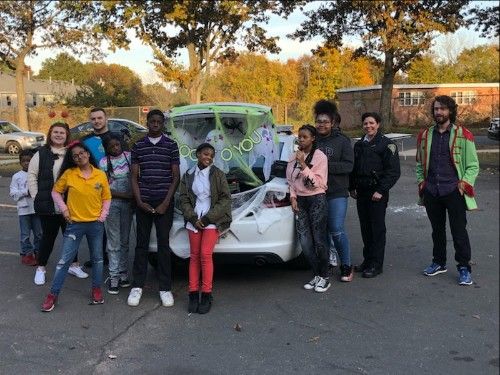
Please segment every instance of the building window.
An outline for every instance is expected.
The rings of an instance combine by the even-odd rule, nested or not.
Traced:
[[[462,104],[469,105],[475,103],[476,99],[476,93],[473,91],[462,91],[460,92],[451,92],[451,97],[455,100],[457,104]]]
[[[8,106],[12,106],[12,101],[10,96],[6,96],[7,107]]]
[[[416,106],[424,104],[425,101],[424,94],[425,93],[417,91],[419,92],[400,92],[399,95],[399,102],[400,106]]]

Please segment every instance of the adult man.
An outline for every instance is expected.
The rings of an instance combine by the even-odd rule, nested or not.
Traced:
[[[474,199],[474,183],[479,171],[479,165],[473,135],[468,129],[455,124],[457,113],[457,105],[451,97],[443,95],[435,98],[432,104],[431,112],[436,124],[418,134],[417,145],[417,162],[416,171],[420,197],[432,226],[433,252],[433,262],[422,272],[427,276],[434,276],[447,271],[446,264],[446,213],[447,211],[455,250],[455,259],[458,264],[459,277],[458,281],[460,285],[472,285],[470,260],[471,256],[471,248],[466,226],[466,211],[478,208]]]
[[[147,115],[148,134],[134,145],[131,152],[132,168],[132,189],[137,205],[136,217],[137,229],[137,241],[133,269],[133,275],[134,279],[127,303],[131,306],[137,306],[140,301],[147,273],[147,269],[150,233],[153,221],[156,229],[158,252],[158,272],[160,296],[163,306],[173,306],[174,300],[171,291],[171,265],[169,241],[169,233],[172,225],[174,209],[173,204],[173,197],[180,180],[179,162],[179,151],[176,142],[162,134],[165,118],[163,113],[156,109],[150,111]]]
[[[335,104],[326,100],[321,100],[315,103],[314,110],[316,128],[318,132],[317,144],[319,149],[328,157],[328,188],[327,192],[328,210],[328,230],[329,234],[328,243],[330,243],[332,238],[336,249],[338,251],[341,262],[341,281],[348,282],[352,281],[353,276],[350,253],[350,247],[348,238],[344,228],[344,224],[346,216],[349,196],[348,190],[349,182],[349,175],[353,169],[354,157],[350,139],[342,133],[339,127],[340,123],[340,115]],[[330,259],[331,257],[332,249],[330,249]]]
[[[103,145],[103,141],[110,133],[108,126],[107,116],[105,110],[99,107],[91,108],[89,115],[90,122],[92,123],[93,132],[80,139],[89,148],[92,157],[98,166],[100,161],[105,155],[105,151]],[[107,242],[106,234],[104,232],[103,241],[103,254],[104,264],[108,264],[108,259],[106,250]],[[92,267],[92,263],[90,260],[84,263],[85,267],[90,268]]]
[[[105,156],[105,152],[102,141],[105,137],[109,135],[108,122],[106,113],[104,109],[99,107],[96,107],[91,109],[89,116],[90,121],[92,124],[93,132],[82,138],[82,142],[88,147],[91,152],[92,156],[94,160],[98,166],[99,161]]]

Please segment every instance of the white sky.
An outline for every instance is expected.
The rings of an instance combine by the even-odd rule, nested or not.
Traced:
[[[277,59],[284,62],[291,58],[297,58],[305,54],[310,54],[311,50],[321,44],[321,39],[317,38],[309,41],[301,42],[287,38],[286,34],[290,33],[297,29],[302,21],[306,19],[302,11],[297,10],[286,20],[273,15],[267,27],[268,35],[280,37],[278,44],[282,51],[278,55],[268,54],[269,59]],[[107,63],[114,63],[127,66],[140,75],[145,84],[160,81],[151,63],[153,56],[150,47],[143,45],[139,39],[133,37],[128,50],[119,50],[110,53],[102,60]],[[464,48],[469,48],[494,41],[480,37],[478,32],[462,29],[453,34],[436,38],[435,45],[433,49],[440,58],[452,55],[456,56]],[[37,73],[45,59],[54,57],[59,51],[49,50],[43,50],[33,57],[27,58],[27,64]],[[345,44],[356,47],[361,44],[354,38],[348,38]],[[183,51],[177,60],[185,64],[187,60],[187,54]],[[319,2],[307,4],[306,9],[313,9],[319,7]],[[82,62],[88,60],[81,57]]]

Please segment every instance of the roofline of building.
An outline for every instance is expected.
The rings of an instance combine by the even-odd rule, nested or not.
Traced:
[[[443,84],[394,84],[392,89],[423,89],[446,88],[471,88],[475,87],[494,88],[500,88],[500,83],[445,83]],[[337,93],[341,93],[363,91],[381,90],[382,85],[371,85],[373,86],[368,86],[350,87],[336,90]]]

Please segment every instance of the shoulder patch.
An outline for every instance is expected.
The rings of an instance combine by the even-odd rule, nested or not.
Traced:
[[[395,144],[391,143],[389,144],[388,144],[387,148],[388,146],[388,148],[392,153],[394,155],[396,151],[397,147]]]
[[[470,141],[474,141],[474,136],[472,132],[466,128],[462,126],[461,125],[463,137]]]

